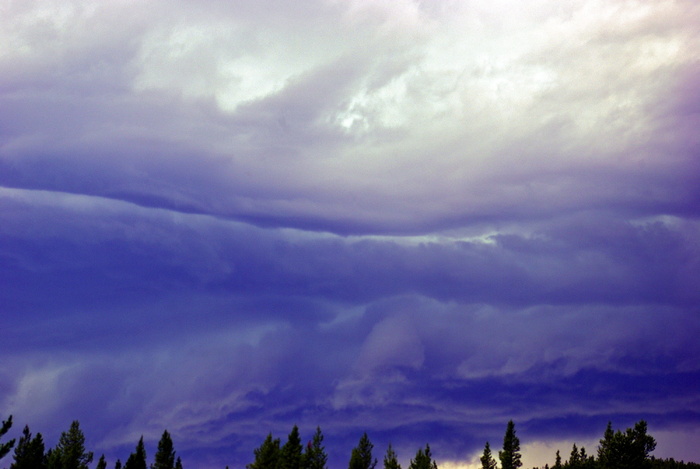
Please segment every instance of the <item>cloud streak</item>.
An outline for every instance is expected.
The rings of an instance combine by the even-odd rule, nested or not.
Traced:
[[[95,450],[124,459],[142,433],[152,445],[167,427],[186,461],[203,468],[245,464],[269,430],[283,438],[296,422],[307,435],[321,425],[334,468],[345,463],[360,434],[367,430],[380,452],[390,440],[405,461],[428,440],[440,462],[469,462],[488,438],[494,447],[511,417],[536,451],[562,440],[595,441],[609,419],[621,427],[644,417],[664,438],[663,455],[699,460],[683,443],[698,430],[700,243],[698,175],[698,7],[691,2],[589,2],[513,2],[277,2],[187,2],[7,3],[0,16],[0,405],[52,442],[74,417],[80,419]]]

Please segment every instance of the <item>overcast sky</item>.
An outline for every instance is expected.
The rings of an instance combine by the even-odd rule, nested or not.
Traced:
[[[284,441],[295,423],[306,441],[320,425],[333,469],[342,469],[365,430],[380,461],[390,441],[404,464],[427,442],[442,468],[475,464],[486,440],[499,449],[508,420],[514,419],[526,466],[552,464],[557,449],[567,456],[574,440],[592,455],[608,421],[621,430],[644,418],[659,443],[655,455],[700,462],[700,31],[700,4],[694,0],[426,0],[54,1],[0,0],[0,419],[13,413],[15,437],[26,423],[52,446],[74,418],[80,420],[90,450],[124,461],[143,433],[151,461],[159,435],[168,428],[186,468],[243,468],[269,431]]]

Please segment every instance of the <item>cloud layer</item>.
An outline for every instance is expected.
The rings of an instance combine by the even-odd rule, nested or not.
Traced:
[[[9,2],[0,8],[0,409],[45,434],[49,445],[78,417],[94,450],[124,459],[142,433],[152,448],[165,427],[191,467],[243,466],[270,430],[283,439],[296,422],[307,437],[318,424],[323,428],[332,467],[342,467],[363,431],[368,432],[380,457],[390,440],[405,462],[428,441],[440,463],[468,464],[487,439],[497,448],[507,421],[514,418],[522,441],[538,449],[562,441],[596,441],[609,419],[620,428],[644,417],[661,436],[657,455],[700,460],[686,443],[700,428],[700,332],[699,115],[699,7],[692,2],[606,2],[592,0],[520,2],[218,2]]]

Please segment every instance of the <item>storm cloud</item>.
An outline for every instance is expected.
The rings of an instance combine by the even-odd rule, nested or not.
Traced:
[[[508,420],[514,419],[522,443],[552,451],[547,455],[523,452],[526,466],[552,464],[557,445],[597,441],[609,420],[620,428],[645,418],[659,441],[657,456],[700,461],[699,451],[686,444],[700,433],[700,133],[700,7],[689,1],[388,2],[320,1],[300,2],[4,2],[0,12],[0,410],[53,443],[73,419],[79,419],[93,451],[124,460],[142,433],[150,449],[167,427],[186,467],[243,467],[269,431],[282,438],[298,423],[304,439],[321,425],[332,468],[343,467],[363,431],[368,432],[379,458],[390,441],[404,462],[428,441],[439,464],[469,467],[488,439],[497,448]]]

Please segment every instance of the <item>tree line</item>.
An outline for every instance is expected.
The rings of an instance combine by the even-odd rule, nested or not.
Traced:
[[[567,460],[563,461],[559,450],[555,453],[553,466],[546,464],[543,469],[700,469],[700,464],[669,459],[658,459],[650,455],[656,447],[656,440],[647,433],[647,423],[642,420],[624,431],[614,431],[609,422],[595,454],[590,456],[584,448],[574,444]],[[18,440],[12,439],[2,444],[1,438],[12,428],[12,415],[0,425],[0,461],[14,449],[10,469],[88,469],[95,455],[85,449],[85,438],[77,420],[72,422],[70,428],[62,433],[56,446],[47,450],[41,432],[33,436],[27,425]],[[327,469],[328,456],[323,445],[323,434],[318,426],[312,438],[304,447],[298,428],[295,424],[284,444],[270,432],[260,446],[253,450],[254,461],[246,465],[246,469]],[[143,436],[124,464],[118,458],[112,467],[116,469],[183,469],[182,461],[176,454],[170,434],[165,430],[160,438],[153,463],[148,466]],[[502,447],[497,453],[498,463],[487,440],[480,458],[481,469],[520,469],[522,465],[519,439],[516,434],[515,425],[511,419],[507,425]],[[348,469],[376,469],[378,461],[373,455],[374,446],[365,432],[351,452]],[[438,469],[437,463],[433,458],[430,445],[418,449],[407,469]],[[383,469],[402,469],[395,451],[390,443],[383,457]],[[107,469],[107,463],[103,454],[97,462],[95,469]]]
[[[77,420],[72,422],[70,428],[62,433],[56,446],[47,450],[41,434],[32,435],[28,426],[25,426],[18,440],[12,439],[5,443],[0,443],[0,460],[4,457],[14,448],[13,460],[9,469],[88,469],[93,460],[94,454],[85,449],[85,438]],[[174,446],[170,434],[165,430],[159,442],[154,462],[149,469],[183,469],[181,459],[175,456]],[[116,462],[113,469],[148,469],[144,442],[142,436],[134,450],[123,465],[119,458]],[[12,415],[0,426],[0,438],[12,427]],[[97,460],[96,469],[107,469],[107,463],[104,454]]]

